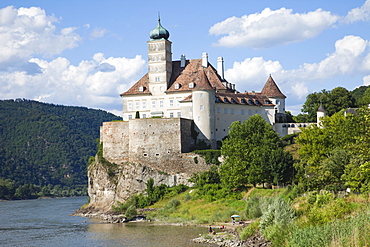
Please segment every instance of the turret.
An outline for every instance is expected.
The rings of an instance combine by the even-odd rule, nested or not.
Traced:
[[[326,115],[326,111],[322,105],[321,103],[317,111],[317,126],[321,128],[323,127],[322,124],[322,120]]]

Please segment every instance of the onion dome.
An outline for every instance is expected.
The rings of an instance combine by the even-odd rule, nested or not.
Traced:
[[[169,33],[165,28],[163,28],[160,22],[160,18],[159,17],[157,27],[153,29],[150,33],[150,39],[152,40],[156,40],[163,39],[168,40],[170,34]]]

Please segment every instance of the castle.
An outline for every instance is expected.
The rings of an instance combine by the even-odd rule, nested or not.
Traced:
[[[149,179],[154,179],[155,185],[164,184],[171,186],[178,184],[191,185],[189,179],[193,174],[209,170],[210,166],[201,155],[191,152],[195,145],[204,144],[215,149],[227,134],[230,124],[235,121],[245,121],[255,114],[261,115],[275,130],[281,137],[295,130],[299,131],[298,125],[286,123],[285,104],[286,97],[280,90],[270,75],[261,92],[242,92],[237,91],[234,84],[228,82],[224,77],[223,59],[219,57],[217,61],[217,69],[210,64],[206,53],[202,53],[202,59],[187,60],[184,54],[179,61],[172,61],[171,43],[168,39],[169,33],[158,20],[158,26],[150,32],[150,39],[148,43],[148,72],[128,90],[121,94],[123,102],[123,121],[104,122],[100,129],[100,140],[103,145],[103,157],[111,163],[117,164],[115,169],[110,169],[99,163],[99,158],[88,168],[90,207],[107,210],[118,201],[126,201],[130,195],[144,192]]]
[[[123,101],[123,119],[128,127],[146,122],[149,129],[150,119],[159,118],[164,122],[177,118],[179,122],[193,121],[194,126],[197,133],[197,142],[203,141],[213,148],[217,148],[217,142],[222,140],[227,135],[230,124],[235,121],[244,121],[254,114],[258,114],[271,124],[280,135],[285,135],[286,129],[277,124],[279,118],[285,118],[285,96],[280,90],[271,75],[268,79],[261,92],[241,92],[237,91],[234,84],[228,82],[224,77],[224,66],[222,57],[217,58],[217,69],[209,63],[207,53],[202,53],[202,58],[189,60],[182,54],[180,61],[172,61],[171,43],[169,39],[169,32],[163,28],[159,18],[157,27],[150,32],[150,38],[148,42],[148,72],[128,90],[120,95]],[[145,147],[135,148],[135,152],[140,152],[145,154]],[[188,150],[188,147],[177,149],[183,152]],[[157,135],[158,145],[161,141],[161,137]],[[188,143],[193,140],[182,140]],[[181,128],[180,132],[185,130]]]

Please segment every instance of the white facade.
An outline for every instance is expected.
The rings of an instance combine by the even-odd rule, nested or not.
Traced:
[[[165,118],[184,118],[193,120],[198,134],[198,140],[205,140],[213,147],[227,135],[231,123],[235,121],[244,121],[256,113],[260,115],[273,126],[276,122],[275,113],[285,113],[285,97],[280,91],[270,75],[261,93],[249,92],[241,93],[235,90],[235,85],[228,82],[223,77],[223,60],[220,56],[217,61],[217,71],[208,61],[208,55],[204,52],[201,59],[187,60],[183,54],[179,61],[172,61],[171,42],[167,40],[168,36],[162,36],[158,34],[148,42],[148,73],[135,84],[126,92],[121,95],[123,102],[123,120],[128,121],[135,118],[138,111],[140,118],[160,117]],[[151,31],[164,32],[159,22],[157,29]]]

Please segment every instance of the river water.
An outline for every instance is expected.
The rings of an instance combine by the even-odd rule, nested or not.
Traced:
[[[73,246],[100,247],[110,246],[161,247],[180,247],[187,246],[196,247],[209,245],[193,243],[189,240],[207,232],[207,228],[201,227],[158,226],[148,223],[139,222],[135,223],[109,224],[88,218],[73,216],[68,216],[72,213],[87,201],[87,197],[75,197],[73,198],[59,198],[15,201],[0,201],[0,246],[18,247],[62,246]]]

